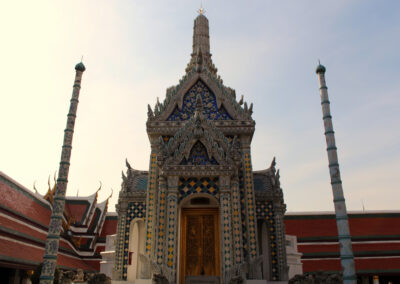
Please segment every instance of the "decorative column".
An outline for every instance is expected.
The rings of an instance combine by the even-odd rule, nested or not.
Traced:
[[[335,138],[333,129],[332,118],[330,111],[330,105],[325,78],[325,74],[326,68],[320,64],[319,64],[316,70],[319,78],[321,102],[327,147],[329,166],[330,175],[333,194],[334,199],[334,203],[340,248],[340,255],[343,272],[343,280],[345,284],[356,283],[357,280],[355,272],[354,259],[352,250],[352,246],[345,201],[340,174],[336,145],[335,144]]]
[[[243,255],[243,242],[242,238],[241,231],[242,226],[241,221],[240,198],[238,177],[234,177],[231,181],[232,191],[232,217],[233,241],[234,263],[238,265],[244,262]]]
[[[175,283],[176,276],[177,258],[177,225],[178,203],[178,176],[170,176],[168,178],[167,201],[167,218],[166,249],[167,249],[165,253],[166,257],[165,259],[167,266],[170,270],[168,279],[171,283]]]
[[[248,245],[249,261],[254,260],[258,254],[256,226],[255,203],[255,199],[253,187],[253,177],[251,160],[250,145],[250,141],[245,141],[249,139],[248,137],[244,138],[240,137],[243,145],[242,152],[243,150],[244,170],[244,179],[245,195],[247,214],[246,216],[247,228]]]
[[[156,190],[157,176],[156,169],[157,171],[156,160],[156,154],[153,148],[150,158],[150,162],[149,169],[147,190],[146,203],[146,235],[145,252],[148,257],[153,257],[155,249],[154,248],[155,240],[154,236],[155,228],[155,214],[156,206],[155,202],[156,198]]]
[[[161,176],[159,178],[158,205],[158,220],[157,237],[156,256],[157,262],[160,266],[163,262],[164,252],[165,241],[166,209],[166,189],[167,189],[165,177]]]
[[[67,116],[67,123],[64,135],[61,157],[55,194],[48,232],[43,259],[43,265],[40,278],[40,284],[48,284],[53,283],[58,253],[60,233],[62,226],[62,221],[65,205],[65,196],[67,187],[73,136],[79,96],[81,85],[82,74],[85,70],[85,67],[81,61],[75,67],[76,72],[69,112]]]
[[[273,208],[274,212],[275,229],[277,249],[278,259],[278,269],[279,281],[288,281],[288,270],[286,252],[286,241],[285,237],[284,218],[284,214],[286,210],[286,206],[279,200],[278,202],[274,202]]]
[[[221,256],[223,270],[221,275],[225,278],[227,273],[231,270],[233,264],[232,247],[232,242],[231,211],[232,213],[231,206],[230,183],[230,176],[220,176],[219,181],[220,179],[220,226],[222,229],[220,236],[221,236],[220,245],[221,243],[221,250],[222,258]]]
[[[127,222],[126,221],[128,206],[128,202],[125,201],[120,203],[116,206],[118,217],[117,231],[117,235],[115,249],[115,259],[113,273],[113,280],[123,280],[123,266],[125,254],[124,250],[125,242],[125,236],[128,231],[129,235],[129,228],[127,232],[126,228]]]

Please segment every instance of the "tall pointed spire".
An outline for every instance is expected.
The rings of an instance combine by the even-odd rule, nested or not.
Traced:
[[[193,53],[196,53],[200,51],[202,53],[206,55],[210,55],[210,47],[209,28],[209,24],[208,20],[204,15],[203,13],[200,13],[197,17],[194,22],[193,44]]]
[[[191,59],[185,71],[188,72],[194,68],[195,68],[197,72],[201,72],[205,66],[212,74],[216,75],[217,70],[211,60],[210,46],[209,25],[208,19],[204,15],[204,10],[202,7],[199,11],[199,14],[194,21],[193,36],[193,41]]]

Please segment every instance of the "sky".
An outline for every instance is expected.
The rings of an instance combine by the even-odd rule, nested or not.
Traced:
[[[348,210],[399,210],[400,198],[398,176],[400,172],[400,36],[400,2],[359,0],[299,1],[205,1],[201,2],[209,19],[212,58],[225,85],[235,89],[238,97],[243,94],[246,102],[254,104],[253,119],[257,122],[252,144],[253,170],[267,169],[275,156],[281,176],[281,182],[288,211],[334,211],[333,206],[321,110],[318,79],[315,70],[319,58],[327,69],[326,76],[345,196]],[[46,194],[48,177],[58,170],[64,131],[75,72],[74,67],[82,58],[86,68],[83,78],[74,136],[67,196],[86,196],[95,192],[102,182],[98,200],[103,202],[114,191],[108,210],[114,212],[122,180],[120,171],[126,171],[125,158],[135,169],[148,170],[150,146],[146,132],[147,104],[154,106],[157,98],[164,99],[167,88],[178,83],[190,59],[193,25],[201,1],[104,1],[72,1],[1,1],[0,6],[0,82],[1,86],[0,119],[1,132],[0,147],[0,170],[31,190],[35,181],[39,193]]]

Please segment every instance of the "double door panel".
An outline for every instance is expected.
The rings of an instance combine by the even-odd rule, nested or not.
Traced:
[[[186,276],[196,276],[200,275],[215,276],[219,276],[219,241],[218,218],[218,209],[200,209],[191,208],[182,210],[182,220],[181,235],[182,239],[181,246],[181,284]]]

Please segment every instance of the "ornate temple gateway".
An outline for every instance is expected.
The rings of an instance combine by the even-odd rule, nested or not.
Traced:
[[[255,122],[252,118],[252,103],[249,107],[242,97],[238,102],[234,90],[224,85],[212,61],[210,52],[208,19],[202,13],[194,20],[193,52],[185,74],[178,85],[168,88],[164,102],[157,102],[154,108],[148,107],[147,131],[151,145],[149,172],[134,170],[127,161],[127,172],[123,174],[123,182],[117,207],[118,219],[114,279],[140,282],[139,279],[154,279],[171,283],[239,283],[246,279],[250,280],[287,281],[287,270],[283,216],[286,208],[274,160],[269,168],[261,171],[252,171],[250,146],[255,129]]]

